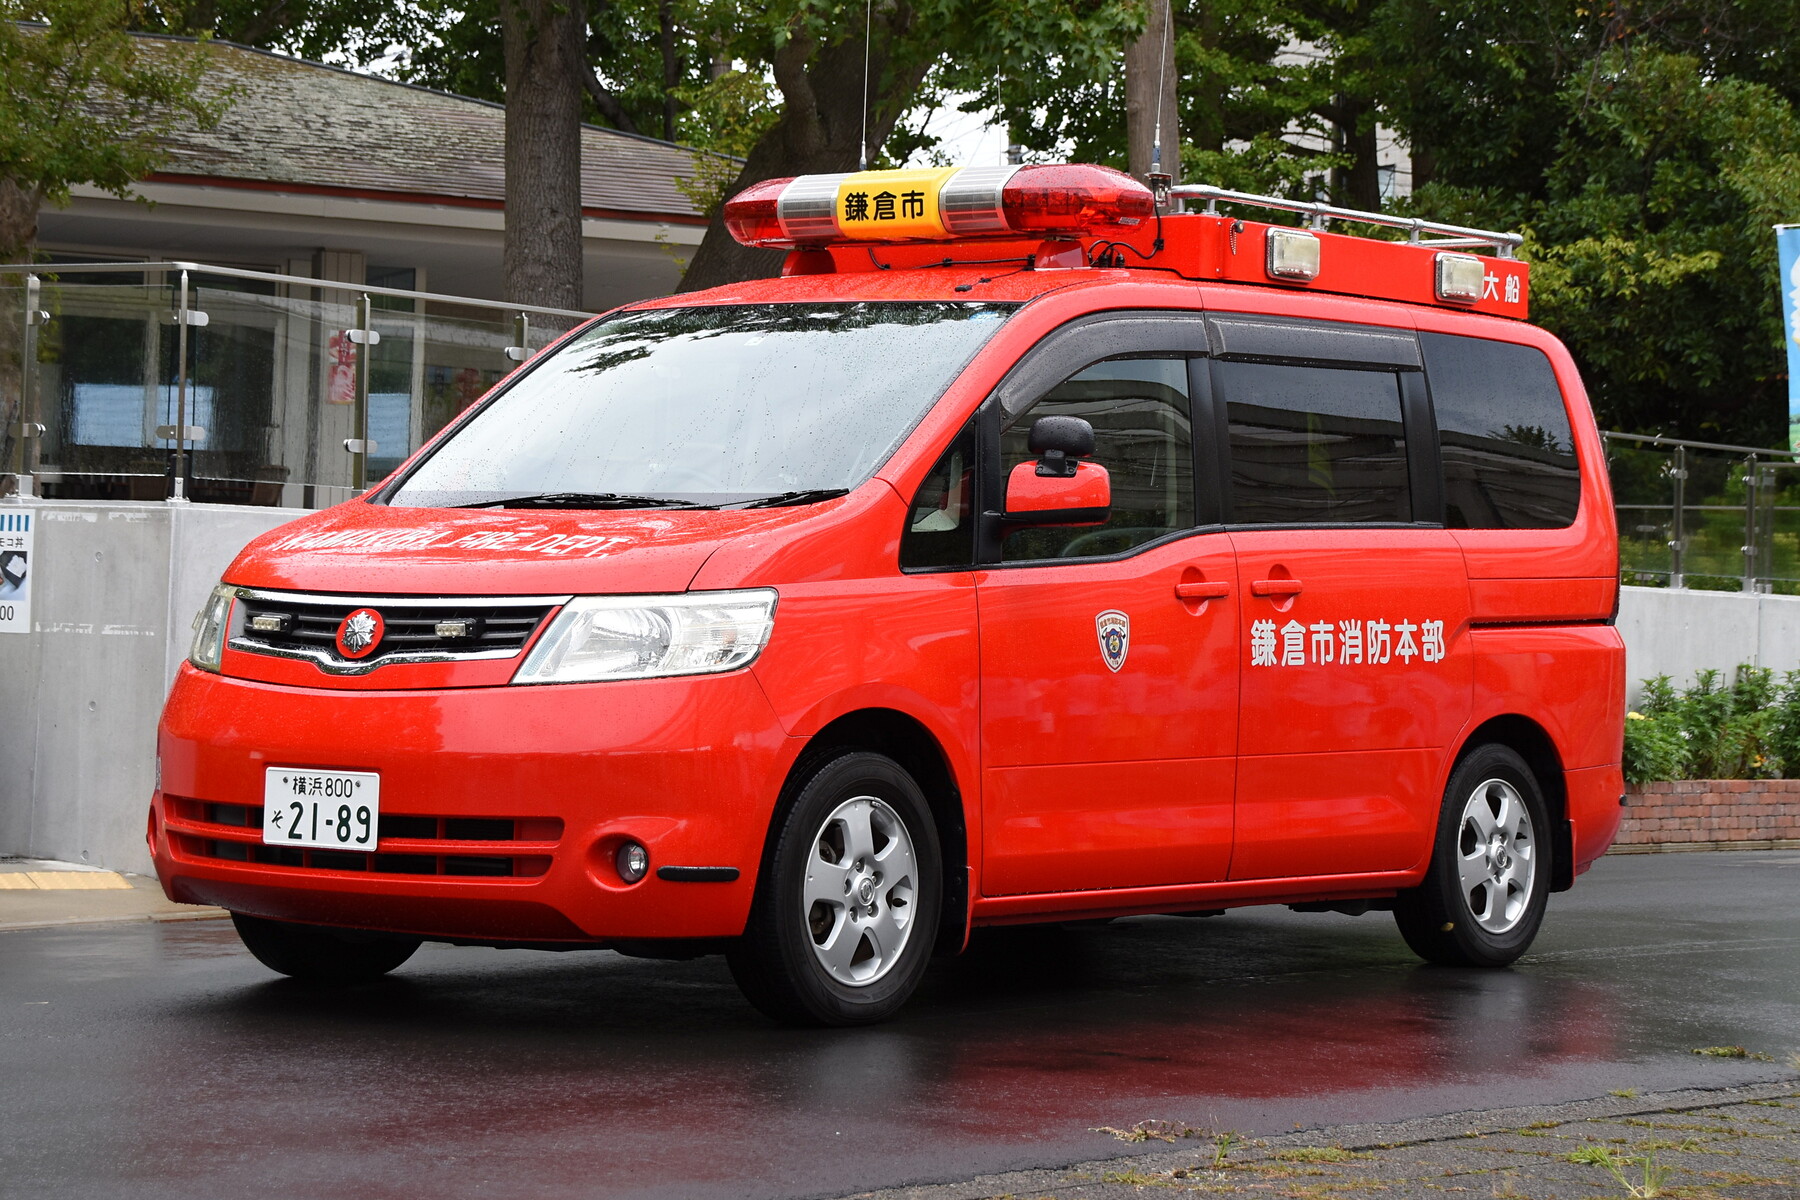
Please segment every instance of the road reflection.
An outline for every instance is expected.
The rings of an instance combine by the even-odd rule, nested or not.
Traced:
[[[941,962],[901,1021],[865,1031],[801,1031],[773,1028],[739,999],[721,962],[645,963],[608,954],[545,955],[431,948],[393,978],[341,992],[270,979],[229,951],[229,931],[187,929],[164,952],[230,970],[201,994],[168,999],[158,1013],[156,1038],[131,1050],[137,1069],[132,1166],[154,1179],[199,1162],[296,1161],[321,1182],[405,1168],[413,1184],[468,1190],[454,1164],[480,1164],[481,1179],[527,1171],[537,1194],[809,1194],[1123,1152],[1093,1128],[1153,1118],[1259,1133],[1309,1120],[1514,1104],[1520,1088],[1617,1055],[1619,1003],[1605,983],[1547,971],[1464,972],[1418,967],[1382,918],[1300,918],[1274,912],[1209,921],[1145,918],[1106,926],[986,931],[965,958]],[[299,1142],[266,1143],[270,1127],[310,1130]]]

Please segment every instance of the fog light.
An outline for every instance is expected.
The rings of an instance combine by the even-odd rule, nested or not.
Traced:
[[[649,860],[647,850],[640,844],[633,842],[626,842],[617,852],[615,860],[619,875],[626,883],[634,883],[642,879],[647,873]]]

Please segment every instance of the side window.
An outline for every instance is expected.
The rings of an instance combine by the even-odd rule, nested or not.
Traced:
[[[1096,432],[1093,460],[1106,468],[1111,478],[1112,509],[1105,526],[1024,529],[1012,532],[1003,543],[1002,558],[1007,561],[1099,556],[1120,553],[1166,534],[1193,526],[1195,512],[1191,417],[1186,358],[1180,357],[1108,360],[1087,368],[1052,389],[1001,431],[1000,477],[1004,482],[1015,465],[1035,459],[1027,445],[1032,422],[1044,416],[1075,416],[1087,420]]]
[[[1213,363],[1213,381],[1227,413],[1231,462],[1230,519],[1235,524],[1393,523],[1412,521],[1400,384],[1394,372],[1221,361]]]
[[[1580,498],[1580,479],[1568,414],[1548,357],[1533,347],[1454,335],[1420,334],[1438,430],[1445,485],[1446,523],[1451,528],[1564,528],[1573,522]]]
[[[977,467],[975,423],[972,419],[951,443],[918,488],[902,534],[899,557],[901,568],[920,568],[969,566],[973,562],[975,541],[974,481]]]

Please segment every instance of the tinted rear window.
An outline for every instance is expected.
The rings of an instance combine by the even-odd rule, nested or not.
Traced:
[[[1453,335],[1420,333],[1439,437],[1445,482],[1446,522],[1451,528],[1551,528],[1571,525],[1579,505],[1580,481],[1567,411],[1547,355],[1532,347]]]

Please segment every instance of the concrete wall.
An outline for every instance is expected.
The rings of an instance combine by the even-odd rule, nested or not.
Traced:
[[[0,635],[0,853],[83,862],[142,873],[151,869],[144,844],[145,807],[154,785],[154,733],[163,697],[189,645],[192,618],[230,560],[252,537],[303,514],[296,510],[227,506],[40,502],[36,509],[31,634]]]
[[[1627,648],[1628,690],[1634,704],[1641,693],[1641,680],[1660,674],[1668,674],[1678,685],[1690,682],[1697,670],[1716,669],[1726,674],[1742,662],[1783,672],[1800,668],[1800,597],[1625,587],[1617,624]]]
[[[150,870],[143,842],[145,805],[153,787],[155,728],[164,694],[189,646],[192,618],[220,574],[243,545],[260,533],[301,515],[301,511],[233,506],[40,502],[32,567],[34,633],[0,636],[0,854],[55,858],[135,871]],[[1626,588],[1618,622],[1628,648],[1628,670],[1634,697],[1639,679],[1664,672],[1685,683],[1698,668],[1730,669],[1742,661],[1783,670],[1800,669],[1800,598]]]

